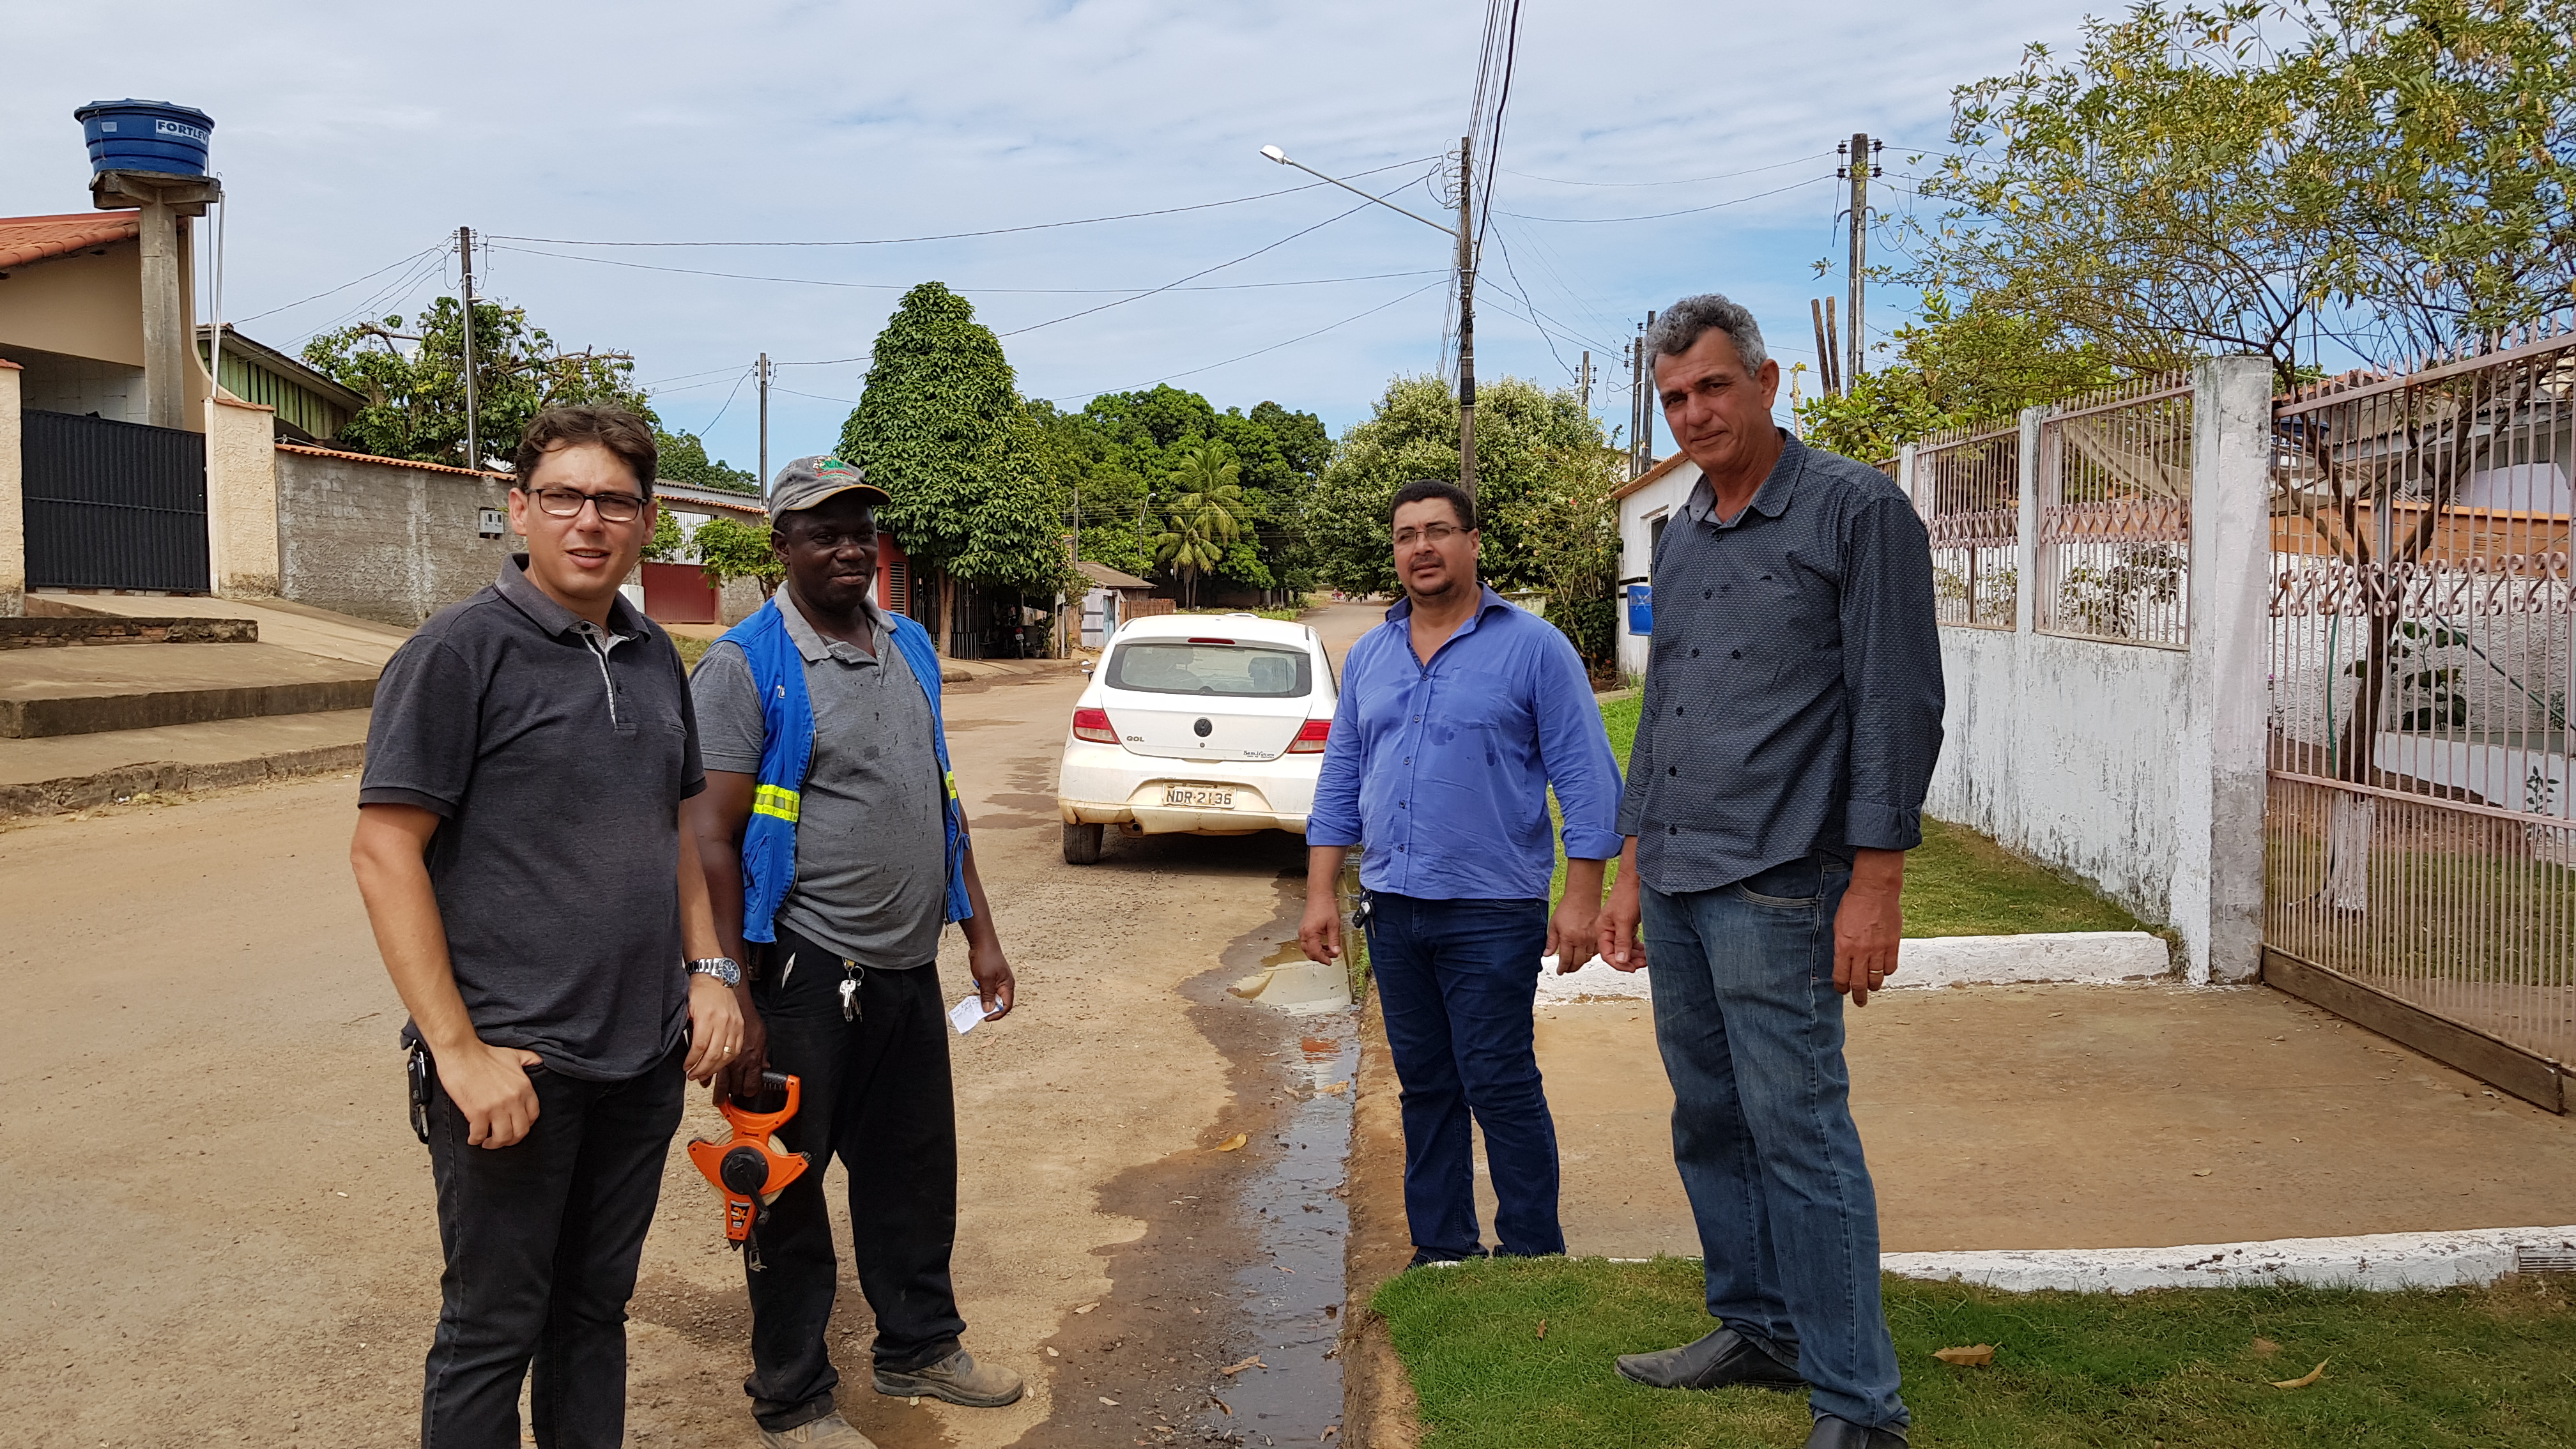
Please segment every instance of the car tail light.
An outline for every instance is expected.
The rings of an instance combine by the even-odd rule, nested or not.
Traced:
[[[1118,743],[1117,735],[1104,709],[1096,708],[1079,708],[1074,712],[1073,733],[1077,739],[1106,743]]]
[[[1288,748],[1288,753],[1315,753],[1324,751],[1333,721],[1326,719],[1310,719],[1302,725],[1295,739]]]
[[[1230,638],[1204,637],[1193,636],[1184,641],[1191,644],[1202,644],[1231,646],[1237,642]]]

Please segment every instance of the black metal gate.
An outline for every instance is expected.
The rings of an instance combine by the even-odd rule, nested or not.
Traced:
[[[31,409],[23,414],[23,474],[27,577],[30,586],[204,592],[210,591],[204,438],[199,433]]]

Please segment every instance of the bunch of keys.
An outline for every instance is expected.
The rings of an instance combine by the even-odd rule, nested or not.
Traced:
[[[846,959],[842,962],[846,977],[839,987],[841,1013],[845,1022],[854,1022],[859,1019],[860,1009],[858,1001],[859,981],[856,974],[859,970],[855,962]]]

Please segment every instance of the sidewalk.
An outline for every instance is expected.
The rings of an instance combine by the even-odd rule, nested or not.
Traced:
[[[1890,991],[1846,1015],[1855,1107],[1879,1196],[1884,1251],[2152,1246],[2564,1223],[2576,1194],[2576,1124],[2497,1093],[2480,1082],[2269,988],[2032,986]],[[1579,1003],[1541,1010],[1537,1045],[1564,1159],[1563,1217],[1571,1251],[1588,1256],[1696,1255],[1700,1249],[1670,1152],[1668,1090],[1644,1003]]]

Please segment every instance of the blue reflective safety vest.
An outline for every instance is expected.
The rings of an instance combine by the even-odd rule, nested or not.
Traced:
[[[764,736],[753,806],[743,837],[744,938],[767,943],[775,939],[774,919],[792,886],[801,791],[810,766],[816,723],[806,686],[804,660],[779,611],[786,605],[776,596],[722,637],[741,648],[762,701]],[[928,700],[933,724],[933,747],[944,790],[946,892],[944,922],[961,921],[973,915],[962,874],[968,842],[945,740],[940,701],[940,668],[931,639],[921,626],[902,615],[890,615],[892,639]]]

